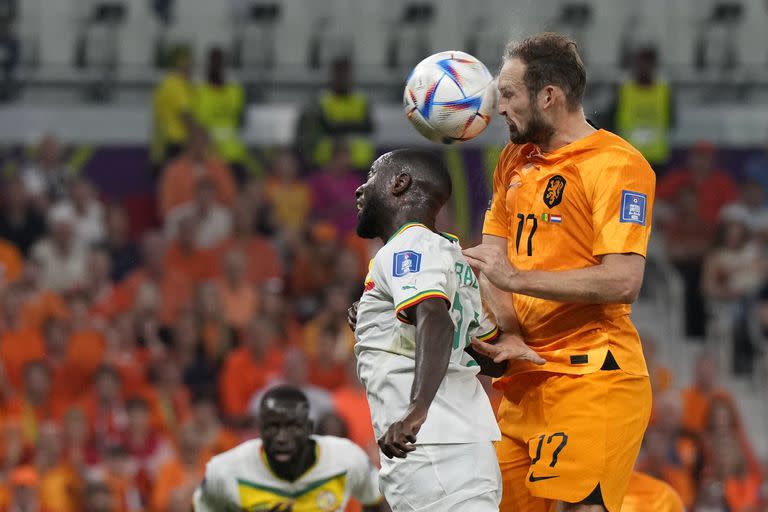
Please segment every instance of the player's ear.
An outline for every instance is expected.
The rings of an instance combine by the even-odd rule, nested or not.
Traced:
[[[391,191],[393,195],[398,196],[402,194],[409,189],[412,183],[412,179],[409,173],[402,172],[395,175],[392,182]]]
[[[538,96],[539,104],[539,109],[544,109],[552,107],[558,97],[562,97],[564,100],[564,95],[562,89],[553,85],[548,85],[542,88]]]

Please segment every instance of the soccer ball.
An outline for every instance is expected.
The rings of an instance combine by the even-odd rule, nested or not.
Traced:
[[[428,57],[415,66],[407,80],[404,95],[404,110],[412,125],[427,139],[444,144],[453,144],[469,140],[480,134],[488,125],[495,107],[496,93],[492,76],[482,62],[467,53],[459,51],[444,51]]]

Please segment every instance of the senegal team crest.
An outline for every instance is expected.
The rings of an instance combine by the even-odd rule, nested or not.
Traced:
[[[324,512],[331,512],[337,510],[339,503],[338,499],[334,493],[330,491],[324,490],[317,495],[317,504],[320,510]]]
[[[543,198],[544,202],[549,208],[553,208],[561,203],[565,186],[566,186],[566,180],[560,175],[556,175],[549,179]]]

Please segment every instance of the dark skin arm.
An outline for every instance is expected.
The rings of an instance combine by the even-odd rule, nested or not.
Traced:
[[[407,454],[415,449],[416,436],[427,417],[428,410],[446,373],[452,349],[452,340],[454,326],[445,301],[439,298],[430,298],[409,309],[407,313],[409,319],[416,327],[415,375],[411,390],[410,405],[402,419],[393,423],[378,441],[382,453],[390,459],[394,457],[405,458]]]

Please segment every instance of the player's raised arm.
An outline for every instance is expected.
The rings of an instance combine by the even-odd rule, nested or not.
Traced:
[[[429,408],[446,373],[452,349],[451,340],[454,334],[454,326],[444,299],[436,297],[424,300],[405,312],[409,321],[416,326],[415,373],[410,395],[410,405],[404,417],[391,425],[385,434],[378,442],[383,454],[390,458],[395,457],[404,458],[408,452],[414,451],[417,433],[426,419]]]

